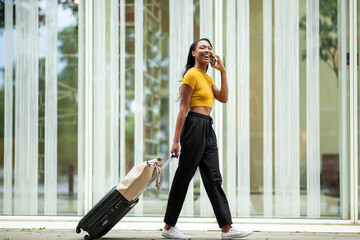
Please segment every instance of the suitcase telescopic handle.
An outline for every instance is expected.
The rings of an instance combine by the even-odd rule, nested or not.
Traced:
[[[167,166],[173,159],[178,158],[177,154],[173,153],[172,153],[169,159],[163,164],[161,168],[162,170],[166,168]]]

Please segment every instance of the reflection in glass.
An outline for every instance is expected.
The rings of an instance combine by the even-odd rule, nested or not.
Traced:
[[[70,0],[50,1],[45,6],[45,1],[15,1],[8,0],[0,2],[2,11],[1,16],[7,15],[6,19],[1,18],[0,31],[0,50],[7,63],[5,71],[7,76],[5,93],[3,87],[1,92],[2,106],[1,129],[5,130],[6,148],[1,151],[1,178],[0,200],[1,210],[4,214],[39,215],[71,215],[76,214],[77,120],[77,67],[78,63],[77,52],[77,6]],[[4,70],[4,58],[0,62],[0,68]],[[7,54],[3,54],[4,49],[8,49]],[[0,137],[4,140],[4,132]],[[13,50],[17,55],[11,55]],[[29,54],[25,51],[35,51]],[[5,173],[3,166],[6,166]]]

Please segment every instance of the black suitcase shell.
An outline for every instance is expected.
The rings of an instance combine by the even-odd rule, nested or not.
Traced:
[[[75,232],[81,233],[81,229],[85,231],[89,234],[84,236],[84,240],[89,240],[99,238],[106,234],[109,231],[135,206],[138,202],[139,198],[133,201],[129,201],[124,198],[116,189],[115,187],[107,193],[79,222]]]

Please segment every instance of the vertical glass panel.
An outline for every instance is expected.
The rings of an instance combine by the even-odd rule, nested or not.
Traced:
[[[360,1],[358,0],[357,3],[357,13],[358,15],[356,16],[357,26],[357,52],[358,66],[359,64],[359,60],[360,38]],[[357,68],[358,80],[357,78],[358,83],[358,87],[357,92],[358,90],[358,97],[360,93],[360,75],[359,68]],[[360,100],[357,101],[358,107],[358,130],[360,126],[360,110],[359,106],[360,104]],[[360,153],[358,149],[358,161],[359,161],[358,166],[359,166],[358,170],[358,174],[360,174]],[[360,190],[359,192],[359,200],[358,204],[359,210],[358,215],[360,219]],[[360,150],[360,132],[358,132],[358,148]],[[358,186],[360,189],[360,176],[358,179]]]
[[[319,84],[320,98],[320,160],[321,166],[320,170],[321,176],[320,180],[321,194],[320,205],[321,203],[320,216],[327,218],[332,217],[348,219],[349,208],[350,204],[349,199],[350,192],[349,189],[350,183],[348,178],[349,174],[349,109],[349,76],[347,63],[348,41],[348,1],[331,1],[327,4],[320,0],[319,5],[319,14],[320,18],[319,31],[319,74],[320,80]]]
[[[78,69],[79,59],[78,54],[79,50],[78,45],[78,35],[79,23],[78,16],[79,10],[78,5],[70,1],[59,1],[58,8],[58,63],[57,67],[58,71],[58,148],[57,152],[58,160],[58,214],[67,215],[72,215],[77,213],[77,181],[78,183],[77,174],[78,170],[77,147],[78,136],[77,131],[79,123],[78,120]]]
[[[106,90],[110,81],[107,77],[109,68],[106,68],[106,58],[109,54],[110,50],[106,51],[109,47],[106,41],[106,32],[107,28],[106,21],[106,16],[110,16],[106,12],[106,1],[93,1],[93,7],[94,11],[93,16],[93,48],[93,108],[93,183],[93,199],[95,203],[103,197],[110,187],[108,182],[107,165],[109,159],[106,155],[107,140],[109,140],[106,129],[109,124],[107,120],[106,108],[106,97],[111,95]]]
[[[93,202],[95,203],[101,198],[116,184],[119,178],[119,25],[119,1],[112,0],[110,1],[93,1],[93,61],[93,130]]]
[[[169,143],[172,147],[176,120],[179,110],[179,92],[182,74],[187,57],[187,51],[183,49],[188,49],[193,41],[194,25],[194,0],[187,0],[182,2],[171,0],[169,2],[169,23],[170,21],[169,30],[169,90]],[[182,216],[193,216],[194,197],[193,181],[191,181],[188,190],[188,194],[185,200]],[[170,185],[174,176],[178,161],[176,159],[169,167],[169,177]]]
[[[94,167],[94,204],[119,181],[119,177],[129,172],[135,164],[158,157],[167,159],[169,155],[168,118],[169,105],[168,74],[169,61],[168,56],[169,18],[169,2],[152,0],[122,0],[118,1],[94,1],[94,23],[93,27],[94,35],[94,79],[93,83],[94,125],[93,159]],[[163,215],[166,202],[169,183],[166,179],[168,172],[164,172],[163,190],[158,191],[152,184],[142,197],[144,199],[127,215],[140,216],[146,216]],[[108,177],[108,173],[114,171],[118,174],[115,178]],[[115,149],[113,157],[109,155],[110,149],[108,145]],[[111,106],[112,101],[118,101],[118,105]],[[112,142],[113,137],[119,141]],[[119,133],[112,136],[113,131]],[[112,10],[118,7],[118,11]],[[118,74],[111,74],[112,71]]]
[[[299,46],[298,11],[298,2],[295,0],[288,1],[276,0],[274,2],[274,91],[274,118],[275,176],[274,174],[275,184],[274,188],[275,192],[275,215],[279,217],[299,217],[300,210],[299,177],[299,98],[299,54],[298,50]]]
[[[220,54],[219,51],[220,47],[215,45],[214,32],[214,21],[215,17],[214,10],[214,1],[200,0],[199,3],[199,16],[194,15],[194,23],[199,22],[199,38],[208,38],[212,42],[213,48],[213,52],[216,54]],[[194,182],[195,186],[194,187],[195,208],[194,215],[197,217],[213,217],[214,213],[209,199],[205,189],[203,179],[201,179],[200,171],[197,171],[194,177],[195,181]],[[220,111],[219,110],[215,102],[214,106],[214,110],[211,114],[214,120],[213,128],[217,133],[217,124],[219,124],[215,118],[216,114],[216,111]],[[209,67],[207,73],[214,79],[215,77],[213,68]],[[209,22],[209,16],[213,19]],[[196,33],[194,33],[194,39],[196,39]],[[195,25],[193,29],[198,29]],[[219,135],[216,136],[219,137]]]
[[[126,0],[125,17],[126,34],[125,45],[126,52],[125,57],[125,75],[125,89],[126,93],[125,104],[125,131],[126,143],[125,147],[126,169],[126,174],[134,165],[134,152],[135,148],[134,135],[135,124],[134,117],[135,119],[134,110],[134,101],[135,93],[134,95],[135,77],[134,78],[135,71],[134,64],[135,66],[135,30],[134,23],[135,17],[134,0]]]
[[[0,210],[5,215],[11,215],[13,211],[13,155],[13,95],[13,61],[14,57],[13,52],[13,40],[14,10],[13,2],[8,0],[9,1],[2,2],[1,15],[3,18],[0,19],[1,23],[0,30],[0,52],[2,53],[0,56],[0,68],[1,96],[3,96],[1,103],[1,116],[0,114],[1,124],[0,129],[4,129],[0,137],[2,138],[1,148],[4,149],[3,154],[0,154],[0,163],[2,163],[0,179],[1,179],[3,188],[0,191],[0,196],[4,196],[0,200]]]
[[[167,161],[169,154],[169,128],[168,130],[169,112],[168,72],[169,64],[168,44],[169,38],[169,1],[144,0],[144,24],[143,28],[144,32],[144,87],[144,156],[145,160],[161,157]],[[165,211],[166,198],[167,188],[169,182],[165,181],[163,190],[159,192],[155,187],[155,184],[152,184],[144,196],[144,216],[152,216],[157,215],[162,216]]]
[[[348,1],[332,1],[328,2],[312,0],[288,1],[260,1],[250,1],[250,53],[249,57],[250,67],[249,111],[250,131],[250,216],[306,218],[349,218],[349,124],[349,77],[346,57],[348,50]],[[229,190],[237,186],[236,175],[229,167],[237,158],[237,164],[244,168],[243,159],[246,155],[242,154],[232,157],[230,149],[234,149],[236,143],[231,139],[233,132],[231,125],[232,112],[228,109],[224,115],[225,126],[224,138],[220,139],[224,144],[224,172],[228,175],[223,179],[229,202],[243,203]],[[240,17],[238,12],[234,13],[232,1],[226,1],[226,14],[236,14],[226,19],[225,32],[231,36],[232,22]],[[293,27],[284,24],[285,12],[280,9],[285,8],[295,10],[291,17],[298,15],[294,20]],[[232,53],[229,49],[224,55],[228,76],[232,73],[230,61],[241,61],[241,58],[232,58]],[[225,49],[242,47],[238,44],[232,44],[228,35]],[[235,86],[241,84],[245,77],[243,73],[236,77]],[[235,212],[235,204],[232,208],[233,216],[242,217],[247,215],[243,212]],[[243,100],[237,102],[233,108],[240,112],[244,107],[239,105]],[[277,197],[279,202],[285,201],[280,210],[276,210]],[[285,34],[287,41],[281,44],[280,34]],[[292,207],[284,203],[298,201],[297,205]],[[229,98],[242,94],[230,92]],[[237,124],[237,134],[244,130]],[[299,174],[288,174],[295,169]],[[298,7],[291,8],[292,4],[299,4]],[[280,184],[294,182],[289,186]],[[291,82],[295,78],[299,78],[298,82]],[[246,43],[237,38],[236,42]],[[298,125],[290,127],[298,120]],[[234,74],[242,69],[236,68]],[[228,101],[227,108],[231,108]],[[279,81],[285,76],[284,81]],[[291,165],[285,165],[292,161]]]
[[[71,1],[36,0],[30,1],[16,1],[8,0],[1,2],[1,16],[7,16],[1,20],[0,31],[0,43],[1,59],[0,63],[1,75],[1,136],[3,146],[1,151],[0,198],[0,212],[6,215],[75,215],[77,211],[77,101],[77,88],[78,44],[77,40],[78,20],[78,6]],[[23,207],[15,207],[24,202]],[[31,191],[30,196],[26,191]]]
[[[78,137],[78,132],[82,132],[82,107],[88,104],[93,108],[93,193],[94,204],[137,163],[157,157],[168,159],[179,103],[179,86],[188,48],[193,40],[206,36],[214,43],[215,18],[203,12],[212,12],[215,1],[195,0],[121,0],[93,1],[93,73],[93,102],[84,104],[82,84],[77,78],[84,79],[83,48],[85,29],[79,17],[79,6],[68,0],[0,0],[0,215],[82,215],[83,203],[81,188],[83,183],[82,153],[76,154],[82,146],[83,139]],[[349,116],[348,23],[349,1],[295,0],[223,0],[222,46],[214,46],[214,51],[221,47],[229,81],[229,102],[219,111],[213,111],[214,119],[221,119],[221,134],[218,139],[225,191],[234,217],[315,218],[349,219],[350,205],[349,154]],[[177,164],[175,160],[163,174],[163,187],[159,192],[152,184],[144,194],[141,201],[128,216],[163,216],[166,208],[168,193]],[[197,172],[191,183],[181,216],[212,217],[213,213]],[[217,72],[207,71],[214,79]]]
[[[348,1],[331,1],[326,3],[322,1],[302,1],[300,5],[300,114],[300,176],[301,204],[301,216],[309,218],[339,218],[348,219],[349,203],[349,158],[348,151],[349,135],[348,131],[349,123],[348,81],[349,77],[346,61],[346,54],[348,50],[347,25],[348,20],[347,7]]]
[[[269,217],[273,216],[273,133],[272,129],[273,125],[273,93],[272,89],[273,83],[272,70],[273,72],[272,53],[272,9],[273,9],[271,0],[263,0],[263,76],[263,94],[260,93],[261,89],[254,89],[254,97],[255,107],[253,116],[253,122],[260,122],[260,124],[253,124],[250,126],[255,127],[255,132],[259,133],[253,137],[261,139],[261,131],[263,131],[263,150],[262,154],[263,162],[263,205],[263,217]],[[259,118],[260,109],[261,94],[263,97],[263,118]],[[261,49],[261,42],[256,41],[257,45],[254,51],[257,49]],[[261,182],[257,181],[258,184],[255,185],[255,189],[261,188]],[[259,201],[255,206],[261,206],[261,201],[258,197],[256,200]],[[258,211],[258,215],[261,211],[261,207]],[[261,160],[261,155],[257,157]],[[261,165],[261,162],[257,163]]]
[[[125,55],[125,73],[119,73],[121,74],[125,74],[125,79],[123,79],[125,82],[123,91],[126,93],[124,98],[125,103],[120,103],[125,105],[125,169],[125,175],[129,172],[134,165],[135,147],[135,110],[134,108],[135,104],[134,100],[135,96],[134,90],[135,92],[135,11],[134,0],[126,0],[125,15],[125,23],[125,49],[126,53],[120,53]],[[134,209],[128,214],[130,215],[134,215]]]

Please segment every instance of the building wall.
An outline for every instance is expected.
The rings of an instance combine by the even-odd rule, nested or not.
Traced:
[[[190,43],[205,36],[212,41],[215,53],[220,55],[226,66],[229,85],[229,102],[225,104],[215,103],[212,115],[217,135],[224,186],[234,217],[349,219],[350,204],[349,153],[349,91],[349,69],[345,60],[348,50],[349,29],[348,1],[262,0],[185,0],[126,0],[80,1],[79,5],[69,0],[45,0],[19,1],[6,0],[1,2],[0,53],[0,215],[82,215],[122,178],[137,163],[157,157],[168,158],[179,105],[179,90],[181,77]],[[168,193],[177,164],[175,160],[164,174],[163,188],[158,192],[153,185],[146,191],[140,202],[128,215],[135,216],[164,216]],[[213,212],[197,171],[183,207],[182,217],[213,217]],[[210,68],[208,72],[220,88],[220,73]]]

